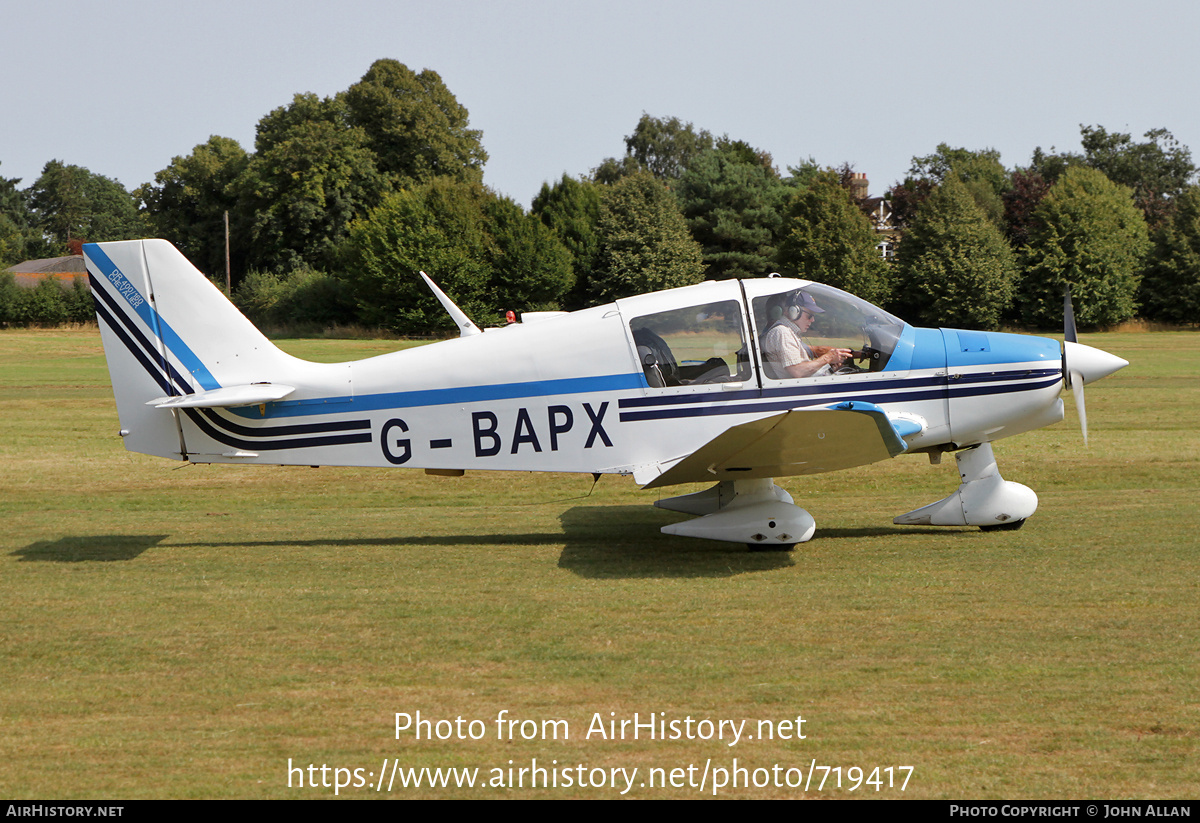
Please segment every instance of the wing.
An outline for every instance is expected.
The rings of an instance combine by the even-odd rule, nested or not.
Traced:
[[[689,482],[704,482],[813,474],[839,470],[881,461],[902,453],[908,448],[902,437],[920,430],[920,426],[905,420],[893,420],[878,406],[861,402],[848,402],[825,408],[792,410],[734,426],[695,451],[673,463],[659,464],[638,472],[636,478],[646,489]],[[656,468],[659,473],[647,481],[645,476],[654,474]]]

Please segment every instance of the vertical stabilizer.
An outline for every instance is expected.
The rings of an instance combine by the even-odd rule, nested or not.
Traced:
[[[276,371],[287,357],[272,344],[176,249],[165,240],[139,240],[85,245],[83,249],[126,447],[130,450],[183,460],[189,451],[176,414],[146,405],[156,398],[183,396],[268,379],[264,376]]]

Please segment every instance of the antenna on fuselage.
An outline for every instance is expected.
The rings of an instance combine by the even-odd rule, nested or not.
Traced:
[[[460,337],[471,336],[482,332],[434,282],[425,272],[419,271],[420,275],[435,295],[460,330]]]

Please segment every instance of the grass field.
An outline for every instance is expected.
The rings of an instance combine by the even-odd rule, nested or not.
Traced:
[[[409,471],[184,465],[124,452],[97,331],[0,331],[0,798],[328,797],[336,775],[369,784],[339,790],[342,797],[619,797],[623,788],[562,785],[638,768],[628,798],[697,797],[703,771],[707,797],[722,769],[744,781],[790,780],[817,767],[809,788],[724,786],[721,797],[1194,798],[1200,790],[1200,512],[1200,334],[1188,333],[1084,335],[1084,340],[1131,360],[1132,366],[1087,391],[1091,446],[1084,448],[1070,404],[1065,423],[996,444],[1003,475],[1038,491],[1040,510],[1020,532],[894,527],[891,517],[948,494],[958,484],[952,458],[935,467],[919,456],[832,475],[780,481],[818,520],[817,537],[790,554],[745,552],[740,546],[666,537],[657,528],[681,516],[659,510],[627,479],[585,476],[477,473],[450,479]],[[477,768],[481,785],[532,766],[553,769],[558,788],[516,788],[374,788],[397,759],[403,767]],[[632,720],[635,712],[702,734],[702,721],[748,721],[736,746],[725,739],[605,739],[587,733],[594,720]],[[392,350],[395,341],[280,341],[299,356],[338,361]],[[396,738],[397,712],[463,722],[480,740]],[[499,713],[528,723],[499,740]]]

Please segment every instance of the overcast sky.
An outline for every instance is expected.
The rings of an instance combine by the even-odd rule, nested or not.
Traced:
[[[1195,98],[1200,70],[1200,4],[1192,0],[1103,0],[844,2],[802,0],[546,2],[542,0],[339,0],[335,3],[310,0],[120,0],[0,0],[3,66],[0,72],[0,176],[32,183],[51,158],[86,167],[134,188],[211,135],[230,136],[252,151],[256,121],[300,92],[329,96],[350,87],[377,58],[395,58],[415,70],[434,69],[468,112],[488,154],[484,182],[527,207],[544,181],[586,173],[604,158],[624,153],[623,140],[643,113],[677,117],[771,152],[781,169],[811,156],[822,165],[854,164],[878,195],[904,175],[913,156],[930,154],[941,141],[957,147],[998,149],[1006,166],[1026,165],[1035,146],[1078,151],[1080,123],[1140,135],[1161,126],[1200,153],[1200,109]]]

